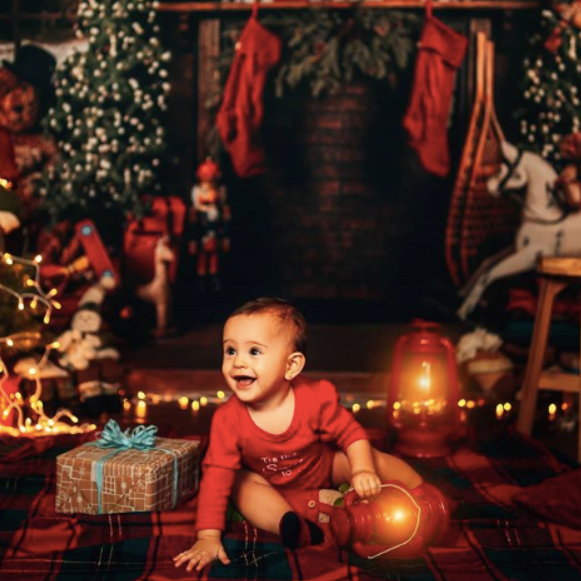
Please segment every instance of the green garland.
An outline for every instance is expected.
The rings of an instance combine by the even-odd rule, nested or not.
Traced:
[[[275,78],[275,95],[282,98],[289,89],[293,90],[306,84],[314,97],[337,92],[343,86],[359,77],[365,77],[388,82],[393,88],[397,83],[397,73],[408,68],[420,30],[421,17],[405,12],[355,7],[352,12],[317,8],[285,14],[269,14],[260,18],[260,22],[280,37],[283,43],[283,53]],[[227,23],[223,36],[224,41],[218,64],[220,82],[215,93],[210,96],[206,103],[206,107],[211,115],[215,115],[219,107],[227,78],[235,53],[234,47],[245,23]],[[220,147],[217,131],[212,131],[208,138],[208,150],[215,156]]]
[[[379,80],[386,80],[393,84],[395,80],[395,71],[405,69],[409,63],[419,22],[417,16],[393,11],[381,13],[370,9],[357,9],[351,14],[339,13],[338,11],[313,9],[304,13],[283,17],[273,15],[263,18],[264,25],[281,35],[286,51],[276,79],[276,92],[279,97],[283,96],[286,86],[294,89],[304,82],[308,83],[313,96],[336,92],[343,84],[352,82],[358,73]]]

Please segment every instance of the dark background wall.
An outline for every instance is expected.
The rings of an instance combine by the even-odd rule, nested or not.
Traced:
[[[344,87],[338,94],[315,99],[305,91],[288,92],[282,99],[273,97],[272,83],[266,86],[264,136],[269,171],[259,178],[240,180],[233,174],[227,154],[220,159],[233,213],[231,253],[224,258],[223,289],[218,302],[234,303],[261,294],[276,294],[293,299],[321,318],[340,320],[368,318],[374,320],[407,320],[415,315],[453,318],[459,298],[447,272],[444,255],[444,235],[452,188],[472,106],[474,53],[472,48],[459,74],[451,112],[449,134],[452,169],[449,177],[442,180],[426,173],[408,145],[401,123],[412,88],[413,66],[400,77],[396,90],[364,79]],[[511,115],[519,100],[517,82],[522,73],[522,60],[533,14],[526,11],[440,11],[437,16],[474,40],[474,30],[485,27],[496,44],[496,106],[508,139],[517,139]],[[197,110],[195,73],[192,84],[191,67],[196,68],[198,54],[195,34],[184,41],[184,35],[174,37],[174,94],[180,105],[174,108],[172,138],[179,148],[178,190],[188,192],[195,166],[182,153],[198,152],[206,146],[196,141],[194,130],[185,133],[183,112],[190,97],[193,111]],[[196,31],[197,20],[191,20],[188,31]],[[200,300],[212,302],[215,298],[204,296]]]

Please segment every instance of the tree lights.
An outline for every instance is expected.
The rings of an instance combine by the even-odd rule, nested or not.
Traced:
[[[112,3],[96,0],[82,0],[78,6],[77,36],[87,39],[88,47],[86,52],[75,51],[57,67],[55,78],[56,104],[48,111],[47,127],[55,137],[60,152],[55,167],[48,169],[38,191],[44,198],[46,210],[57,220],[65,216],[93,216],[104,209],[110,219],[112,211],[142,215],[144,210],[142,194],[162,193],[162,173],[166,152],[164,117],[167,108],[166,97],[170,90],[168,66],[171,56],[161,45],[154,3],[150,0],[118,0]]]
[[[559,143],[564,136],[581,130],[581,85],[581,63],[578,56],[578,47],[581,47],[581,31],[577,26],[565,22],[561,15],[552,10],[543,10],[538,32],[532,35],[527,56],[524,60],[523,105],[515,111],[517,119],[520,123],[522,145],[528,149],[533,149],[552,162],[561,162]]]
[[[52,342],[45,346],[43,356],[28,371],[28,375],[35,383],[35,392],[25,400],[18,389],[16,377],[10,375],[9,370],[3,358],[11,350],[15,352],[33,348],[43,337],[39,331],[22,331],[12,333],[0,338],[0,433],[15,436],[42,436],[66,433],[80,433],[94,430],[97,426],[86,424],[79,425],[78,420],[69,410],[61,409],[53,416],[49,416],[45,413],[41,399],[42,389],[41,371],[48,361],[50,352],[60,346],[58,342]],[[28,309],[34,314],[40,314],[45,324],[49,322],[51,313],[61,305],[53,298],[57,293],[56,289],[45,292],[40,283],[39,265],[42,259],[39,255],[33,261],[6,253],[2,257],[2,263],[10,268],[18,269],[18,275],[13,286],[0,282],[0,292],[6,293],[14,302],[16,312]]]

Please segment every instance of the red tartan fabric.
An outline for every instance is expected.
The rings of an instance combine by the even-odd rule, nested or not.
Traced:
[[[461,449],[448,458],[412,461],[419,471],[459,503],[446,546],[430,548],[425,557],[408,560],[365,561],[328,543],[291,552],[283,548],[276,536],[259,531],[243,523],[230,523],[225,535],[225,547],[232,561],[228,567],[217,563],[198,574],[174,568],[172,557],[192,544],[196,510],[196,498],[169,512],[120,514],[97,516],[79,515],[65,516],[54,513],[55,457],[76,443],[71,438],[54,441],[54,446],[27,447],[24,454],[16,455],[19,442],[0,440],[0,454],[4,453],[4,462],[0,463],[0,580],[5,581],[49,581],[94,579],[99,581],[204,579],[209,581],[228,579],[347,581],[369,581],[375,577],[416,581],[497,581],[532,580],[571,581],[581,578],[581,531],[543,521],[512,500],[517,493],[552,476],[570,471],[572,467],[560,461],[535,442],[510,433],[499,439],[486,441],[477,449]]]

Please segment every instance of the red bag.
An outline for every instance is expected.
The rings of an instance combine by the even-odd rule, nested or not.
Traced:
[[[144,283],[150,281],[154,275],[154,252],[157,242],[161,236],[169,234],[171,239],[171,247],[176,257],[179,256],[179,244],[184,233],[186,206],[183,200],[176,196],[154,198],[151,208],[151,215],[130,222],[124,236],[124,276],[137,283]],[[178,261],[176,260],[170,263],[169,276],[171,283],[175,282],[177,271]]]
[[[148,232],[163,234],[168,234],[173,238],[181,239],[184,230],[186,210],[186,206],[184,202],[180,197],[174,196],[158,197],[153,199],[151,206],[150,214],[138,220],[141,224],[141,229]]]

